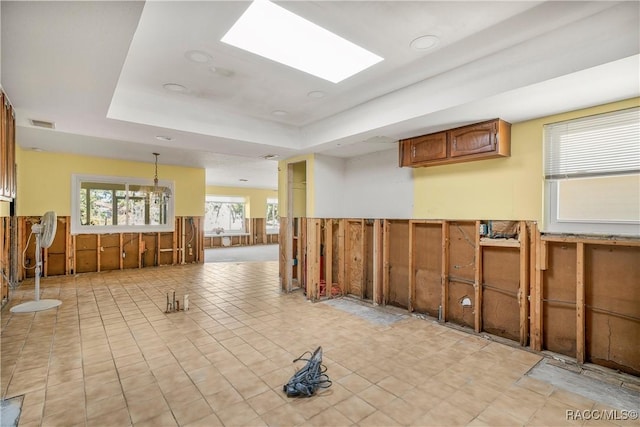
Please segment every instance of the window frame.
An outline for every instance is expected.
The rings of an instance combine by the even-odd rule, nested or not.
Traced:
[[[100,175],[72,174],[71,191],[71,228],[70,232],[72,235],[83,234],[101,234],[141,232],[171,232],[175,231],[175,199],[174,182],[167,180],[159,180],[157,185],[169,188],[172,196],[167,201],[166,224],[126,225],[128,224],[99,226],[93,225],[82,225],[81,218],[80,192],[83,182],[92,182],[108,184],[117,184],[125,186],[125,191],[129,192],[128,185],[136,185],[149,187],[154,185],[152,181],[142,178],[108,176]],[[125,199],[129,198],[128,194]]]
[[[242,235],[247,234],[247,227],[246,223],[247,207],[248,202],[246,198],[241,196],[229,196],[223,195],[207,194],[205,197],[205,214],[204,218],[205,230],[205,235],[210,236],[219,236]],[[242,214],[241,229],[229,229],[223,228],[223,232],[217,233],[212,230],[207,230],[207,213],[206,204],[208,203],[235,204],[241,204],[243,208]]]
[[[552,173],[546,168],[554,163],[549,163],[549,158],[552,162],[562,161],[557,157],[549,157],[554,150],[558,151],[558,143],[550,141],[550,135],[554,134],[553,130],[548,131],[550,127],[581,121],[586,122],[593,118],[595,129],[596,122],[606,116],[613,116],[617,113],[627,113],[631,110],[639,110],[637,108],[626,109],[572,119],[554,123],[545,124],[543,132],[543,169],[544,191],[543,225],[542,229],[543,233],[562,234],[574,234],[636,237],[640,236],[640,217],[635,220],[578,219],[561,219],[560,209],[561,203],[560,187],[562,182],[581,179],[603,179],[611,177],[632,176],[640,180],[640,171],[635,169],[623,170],[612,169],[582,173],[578,172]],[[576,138],[577,133],[566,132],[567,138]],[[588,144],[587,140],[584,144]]]
[[[267,234],[278,234],[280,229],[279,218],[280,218],[279,213],[279,202],[277,198],[267,198],[266,205],[266,211],[265,226]],[[274,227],[269,227],[269,205],[274,205],[277,207],[278,215],[276,219],[278,224]]]

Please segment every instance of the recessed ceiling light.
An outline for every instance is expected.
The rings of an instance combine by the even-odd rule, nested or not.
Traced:
[[[210,55],[206,52],[197,50],[193,50],[185,53],[185,57],[189,60],[196,63],[200,63],[201,64],[210,62],[212,59],[211,55]]]
[[[278,116],[287,116],[288,114],[288,112],[281,110],[276,110],[272,112],[273,115]]]
[[[160,135],[159,135],[155,137],[156,139],[164,141],[169,141],[173,140],[173,138],[168,136]]]
[[[425,35],[415,39],[410,43],[410,47],[415,50],[419,50],[422,51],[430,49],[436,46],[439,42],[439,38],[434,35]]]
[[[269,160],[274,159],[280,157],[276,154],[268,154],[261,157],[264,158],[262,159]]]
[[[43,152],[44,150],[38,147],[31,147],[31,151],[38,152]]]
[[[183,93],[187,91],[186,87],[182,85],[174,83],[166,83],[162,86],[167,90],[172,92],[176,92]]]
[[[222,77],[230,77],[234,75],[234,71],[227,69],[219,67],[213,66],[214,65],[210,66],[209,67],[209,71],[212,73]]]
[[[327,80],[336,83],[364,70],[384,59],[359,46],[289,11],[266,0],[252,2],[245,12],[224,36],[221,41],[239,48]]]
[[[325,93],[321,91],[312,91],[307,94],[308,97],[313,98],[321,98],[325,96]]]
[[[240,182],[248,182],[248,179],[240,178],[242,179],[239,179]]]

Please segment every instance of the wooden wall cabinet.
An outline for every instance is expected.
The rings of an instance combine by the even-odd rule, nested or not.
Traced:
[[[488,121],[474,124],[431,134],[401,140],[399,145],[400,167],[418,167],[447,164],[510,156],[510,124],[500,119],[495,119]]]
[[[1,110],[0,115],[0,200],[11,201],[15,198],[16,193],[15,172],[15,113],[6,95],[2,91],[0,101]]]

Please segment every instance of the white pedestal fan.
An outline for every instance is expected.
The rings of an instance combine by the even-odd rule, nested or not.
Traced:
[[[24,313],[41,311],[56,307],[62,304],[61,300],[47,299],[40,300],[40,276],[42,268],[42,264],[41,255],[42,249],[50,247],[55,237],[57,226],[57,218],[55,212],[49,211],[42,216],[40,223],[33,225],[31,231],[36,237],[36,244],[35,255],[36,259],[35,272],[35,297],[34,301],[30,301],[11,307],[10,311],[16,313]]]

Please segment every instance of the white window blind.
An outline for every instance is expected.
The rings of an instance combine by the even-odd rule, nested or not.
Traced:
[[[610,175],[615,175],[640,172],[640,108],[633,108],[624,110],[562,122],[545,125],[545,179],[555,179]]]
[[[544,125],[545,220],[543,231],[548,232],[639,236],[640,232],[640,108],[632,108],[568,121]]]

